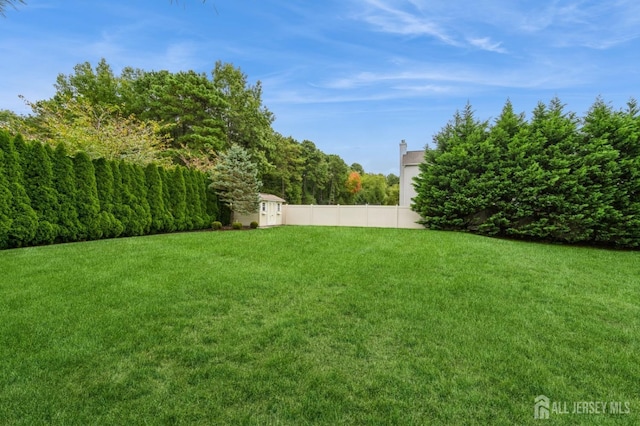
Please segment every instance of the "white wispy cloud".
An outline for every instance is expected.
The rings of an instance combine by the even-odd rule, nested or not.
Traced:
[[[590,0],[558,1],[539,3],[529,7],[521,6],[516,3],[508,5],[502,10],[497,13],[500,23],[510,31],[528,35],[531,42],[536,41],[543,46],[563,48],[574,47],[583,47],[595,49],[608,49],[628,42],[640,37],[640,3],[635,0],[616,0],[608,2]]]
[[[359,0],[365,11],[357,17],[366,22],[378,31],[414,37],[430,37],[450,46],[460,48],[474,48],[496,53],[508,53],[507,49],[499,42],[493,41],[489,36],[468,36],[464,33],[468,30],[465,22],[468,16],[465,12],[460,17],[451,14],[449,7],[437,2],[426,2],[419,0],[409,0],[398,2],[394,2],[387,0]]]
[[[467,39],[471,45],[483,50],[492,52],[501,53],[507,53],[506,49],[502,47],[502,42],[494,42],[488,37],[483,37],[481,38],[471,38]]]
[[[392,6],[391,2],[387,2],[380,0],[363,0],[362,3],[366,10],[358,17],[373,26],[378,30],[383,32],[411,36],[426,36],[433,37],[447,44],[456,46],[460,43],[452,37],[439,23],[434,20],[427,17],[414,8],[413,10],[405,10]]]

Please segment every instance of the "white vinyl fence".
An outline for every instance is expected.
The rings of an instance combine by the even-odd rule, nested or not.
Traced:
[[[420,229],[424,227],[416,222],[420,219],[419,215],[408,207],[404,206],[353,205],[344,206],[338,205],[283,205],[283,225],[341,226],[364,227],[397,228],[405,228]]]

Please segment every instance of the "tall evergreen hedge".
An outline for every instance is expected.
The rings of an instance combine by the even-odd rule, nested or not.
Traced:
[[[8,248],[9,242],[8,237],[12,222],[11,213],[11,208],[12,198],[7,179],[5,175],[4,160],[4,154],[2,150],[0,150],[0,249]]]
[[[7,237],[7,247],[20,247],[34,244],[34,239],[38,225],[38,218],[36,213],[31,206],[31,202],[26,192],[24,185],[24,181],[21,163],[21,159],[14,147],[13,140],[7,132],[0,130],[0,149],[3,153],[4,161],[4,171],[11,197],[10,206],[9,205],[11,219]]]
[[[83,152],[70,157],[62,145],[52,148],[37,142],[25,142],[21,136],[12,137],[7,131],[0,131],[0,249],[33,245],[138,235],[151,233],[201,229],[209,226],[217,213],[213,196],[207,197],[208,181],[203,173],[178,166],[166,170],[156,165],[140,166],[123,162],[100,159],[92,160]]]
[[[99,217],[101,229],[105,238],[111,238],[119,236],[124,230],[124,225],[115,216],[115,206],[114,201],[115,197],[114,190],[114,178],[111,164],[102,157],[93,161],[94,166],[98,199],[100,206],[100,212]]]
[[[59,242],[70,242],[78,240],[81,226],[78,216],[76,205],[77,192],[75,175],[72,158],[69,157],[63,144],[59,144],[55,149],[52,157],[53,179],[53,185],[56,191],[59,205],[58,208],[58,235],[56,239]]]
[[[636,102],[632,99],[624,110],[615,111],[599,98],[583,118],[565,110],[559,99],[555,98],[547,105],[539,103],[534,110],[530,121],[526,121],[523,114],[515,114],[510,102],[506,103],[501,113],[493,124],[476,120],[470,105],[460,112],[434,137],[435,149],[428,149],[415,182],[417,194],[412,207],[422,216],[422,223],[429,228],[470,231],[480,234],[549,241],[613,245],[621,247],[640,247],[640,117]]]

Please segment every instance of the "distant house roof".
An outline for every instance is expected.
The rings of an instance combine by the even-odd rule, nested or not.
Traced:
[[[266,201],[281,202],[283,203],[287,201],[275,195],[263,193],[259,193],[260,201]]]
[[[424,160],[425,151],[407,151],[402,157],[402,166],[417,165],[421,164]]]

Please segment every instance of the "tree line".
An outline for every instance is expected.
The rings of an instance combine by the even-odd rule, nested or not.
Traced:
[[[601,99],[596,100],[584,117],[566,111],[560,100],[554,97],[547,105],[539,103],[533,111],[531,119],[527,121],[524,115],[515,113],[511,102],[507,101],[501,113],[493,123],[477,120],[470,105],[460,112],[434,137],[436,147],[425,152],[425,159],[415,183],[417,194],[412,205],[428,228],[469,231],[485,235],[522,238],[537,240],[610,245],[621,247],[640,247],[640,110],[636,101],[631,99],[623,110],[615,110]]]
[[[120,160],[92,159],[83,151],[70,156],[62,143],[55,147],[35,141],[27,142],[20,136],[13,137],[6,131],[0,129],[0,249],[124,236],[134,236],[164,232],[195,230],[209,228],[220,213],[216,195],[209,187],[207,176],[202,172],[180,166],[165,168],[153,163],[144,166]]]
[[[347,165],[339,155],[324,153],[310,140],[299,141],[273,131],[274,114],[262,103],[262,83],[251,84],[241,70],[228,63],[216,62],[210,74],[187,71],[148,71],[127,67],[117,76],[103,58],[94,68],[89,62],[76,65],[72,74],[58,76],[55,84],[56,92],[52,98],[33,102],[26,100],[34,112],[29,117],[20,117],[8,111],[0,111],[0,126],[31,140],[40,140],[55,146],[62,142],[70,153],[82,151],[92,158],[119,159],[143,165],[152,162],[166,165],[177,164],[209,172],[221,154],[236,145],[248,151],[251,160],[256,166],[263,191],[278,195],[293,204],[396,204],[398,199],[397,177],[366,173],[359,164]],[[361,184],[356,193],[348,184],[349,175],[355,171],[360,176]]]

